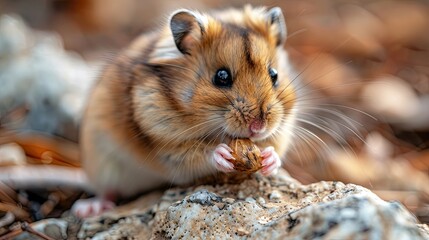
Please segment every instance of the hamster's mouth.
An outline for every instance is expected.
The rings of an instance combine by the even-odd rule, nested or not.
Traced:
[[[228,134],[228,135],[231,139],[240,138],[247,138],[253,141],[258,141],[263,140],[269,137],[270,135],[271,134],[267,131],[260,133],[253,133],[249,131],[248,133],[242,134]]]

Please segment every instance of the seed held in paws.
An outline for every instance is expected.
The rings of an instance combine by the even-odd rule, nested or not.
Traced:
[[[262,158],[260,149],[249,139],[234,139],[227,145],[234,151],[231,153],[235,160],[228,160],[234,165],[234,169],[241,172],[251,173],[255,172],[259,170],[263,167],[262,164]]]

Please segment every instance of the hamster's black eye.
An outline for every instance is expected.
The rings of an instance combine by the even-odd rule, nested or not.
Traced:
[[[213,82],[216,86],[221,87],[231,87],[233,82],[232,81],[232,76],[229,70],[225,68],[222,68],[217,70],[213,78]]]
[[[269,74],[271,78],[273,85],[273,86],[277,86],[278,84],[278,80],[277,82],[278,77],[277,70],[273,68],[269,68]]]

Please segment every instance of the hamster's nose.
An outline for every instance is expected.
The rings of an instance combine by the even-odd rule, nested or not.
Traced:
[[[262,119],[253,119],[249,126],[250,132],[256,134],[264,132],[266,127],[265,121],[261,120]]]

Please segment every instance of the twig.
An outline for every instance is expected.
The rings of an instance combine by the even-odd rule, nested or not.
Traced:
[[[0,236],[0,240],[8,240],[12,239],[22,233],[24,231],[20,228],[16,229],[14,229],[14,230],[2,236]]]
[[[54,240],[54,239],[42,233],[37,231],[33,228],[31,226],[28,222],[21,222],[20,224],[19,222],[19,227],[16,228],[12,231],[7,234],[0,236],[0,240],[8,240],[12,239],[17,236],[23,233],[24,231],[37,236],[45,240]]]
[[[22,223],[21,224],[21,229],[24,231],[26,231],[39,237],[45,240],[54,240],[54,239],[40,232],[39,232],[32,228],[28,222],[24,222]]]
[[[0,183],[0,201],[6,203],[16,203],[17,201],[17,195],[15,190],[5,184],[1,182]]]
[[[19,206],[18,204],[8,203],[4,203],[0,202],[0,211],[7,212],[12,212],[18,220],[19,219],[29,219],[29,213],[20,207]]]
[[[78,187],[82,189],[87,190],[88,186],[86,175],[81,168],[77,168],[63,167],[59,166],[49,165],[26,165],[22,166],[12,166],[4,167],[0,168],[0,182],[11,186],[15,188],[33,186],[56,186],[61,185]]]
[[[36,131],[19,131],[0,129],[0,144],[14,142],[21,146],[24,149],[27,156],[37,159],[49,158],[47,160],[55,161],[56,164],[77,167],[81,166],[79,155],[79,147],[77,143],[59,137]]]

